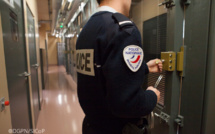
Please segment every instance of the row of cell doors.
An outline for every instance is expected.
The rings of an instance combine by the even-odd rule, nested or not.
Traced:
[[[3,40],[5,56],[6,69],[8,85],[9,100],[10,102],[11,118],[12,128],[17,129],[29,129],[33,128],[33,124],[37,125],[36,124],[40,108],[40,101],[38,81],[38,72],[37,70],[39,66],[37,60],[36,48],[35,29],[35,24],[33,15],[28,6],[26,5],[27,24],[27,28],[28,34],[25,33],[24,5],[23,0],[16,0],[12,2],[4,0],[0,0],[0,10],[2,26]],[[31,93],[29,85],[31,82]],[[28,68],[28,64],[30,64],[30,69]]]

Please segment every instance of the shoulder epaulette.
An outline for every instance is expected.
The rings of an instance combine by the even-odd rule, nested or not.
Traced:
[[[133,25],[133,23],[130,19],[123,15],[119,13],[114,13],[112,16],[118,23],[120,27],[129,26],[129,25]]]

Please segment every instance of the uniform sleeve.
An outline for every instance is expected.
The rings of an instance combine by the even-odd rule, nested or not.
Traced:
[[[145,75],[149,74],[149,69],[146,63],[144,61],[145,69]]]
[[[156,94],[152,91],[146,91],[141,88],[143,83],[145,73],[148,73],[148,67],[144,61],[141,66],[137,72],[133,72],[129,69],[124,60],[123,56],[123,52],[124,48],[130,45],[136,45],[141,47],[141,42],[137,38],[139,33],[134,30],[130,35],[124,31],[119,32],[109,43],[105,53],[106,58],[105,62],[103,66],[103,73],[105,78],[106,84],[105,84],[107,92],[106,98],[109,108],[115,116],[119,117],[128,118],[138,118],[146,115],[150,113],[155,107],[157,102],[157,98]]]

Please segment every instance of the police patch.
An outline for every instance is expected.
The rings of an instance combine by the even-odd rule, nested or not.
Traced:
[[[94,60],[94,50],[92,49],[82,49],[80,50],[76,50],[76,56],[77,72],[81,73],[86,75],[95,76],[94,68],[94,64],[92,63],[94,63],[93,58]]]
[[[125,47],[123,51],[123,55],[125,62],[131,71],[136,72],[137,72],[142,64],[144,56],[144,54],[142,48],[138,47],[140,46],[132,45],[128,45],[130,46]]]

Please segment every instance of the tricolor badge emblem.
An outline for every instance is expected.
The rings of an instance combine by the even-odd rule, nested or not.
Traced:
[[[126,47],[125,47],[123,51],[123,55],[125,62],[131,71],[136,72],[138,71],[141,66],[143,61],[144,55],[142,48],[138,46],[134,45],[130,45]]]

